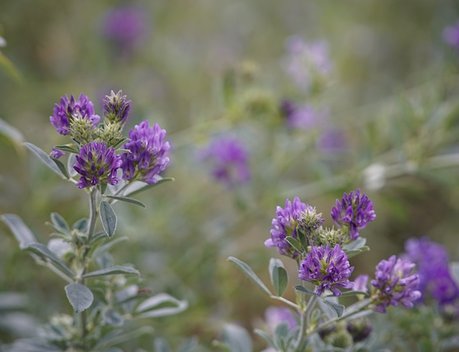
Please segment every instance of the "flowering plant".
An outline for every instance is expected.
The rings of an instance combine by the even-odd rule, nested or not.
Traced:
[[[340,348],[347,348],[365,339],[368,334],[368,325],[360,319],[373,311],[384,313],[389,306],[402,306],[410,309],[422,294],[418,289],[420,278],[413,270],[415,265],[408,258],[392,256],[386,260],[382,260],[376,267],[375,276],[368,288],[368,275],[360,275],[352,281],[351,276],[354,269],[350,264],[350,258],[369,249],[359,231],[364,229],[366,225],[376,219],[373,203],[366,195],[357,190],[344,195],[331,210],[331,215],[337,227],[328,228],[324,226],[325,217],[312,206],[304,203],[297,196],[292,200],[287,199],[283,208],[278,206],[272,222],[271,235],[265,242],[265,246],[276,248],[279,254],[295,260],[298,269],[297,274],[300,283],[295,286],[296,303],[283,297],[289,281],[288,274],[282,261],[276,258],[271,258],[269,265],[270,278],[274,291],[268,288],[248,265],[235,257],[228,257],[266,293],[273,299],[285,304],[294,311],[271,312],[267,317],[279,316],[276,326],[270,329],[271,333],[260,330],[255,331],[275,351],[289,352],[311,350],[324,350],[327,345]],[[339,297],[356,296],[356,302],[346,307],[340,302]],[[348,322],[345,329],[340,324],[344,321]]]
[[[61,177],[85,191],[89,199],[89,213],[87,217],[77,220],[71,225],[57,212],[52,212],[49,224],[52,228],[51,239],[47,244],[40,243],[34,234],[16,214],[5,214],[1,217],[17,239],[21,248],[30,253],[37,263],[50,269],[66,282],[65,293],[74,312],[73,316],[63,314],[53,317],[38,338],[16,341],[10,351],[113,351],[113,347],[152,331],[149,327],[137,327],[133,322],[138,319],[162,317],[183,311],[187,307],[187,303],[164,293],[153,295],[150,290],[139,286],[140,271],[130,265],[117,265],[109,253],[109,249],[128,238],[116,236],[117,216],[113,208],[113,203],[120,202],[145,207],[140,201],[133,199],[133,195],[172,179],[160,176],[168,167],[170,145],[166,138],[166,131],[157,124],[150,126],[147,120],[134,127],[127,138],[121,134],[131,107],[131,102],[120,92],[112,92],[104,98],[104,120],[96,114],[92,103],[86,95],[63,97],[55,106],[50,121],[58,133],[71,138],[71,143],[56,146],[49,155],[31,143],[25,144],[44,164]],[[67,163],[61,161],[65,154],[68,158]]]

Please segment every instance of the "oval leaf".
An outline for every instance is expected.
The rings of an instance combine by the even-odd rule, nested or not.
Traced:
[[[0,218],[9,228],[19,243],[20,248],[22,249],[26,248],[29,244],[37,242],[36,238],[30,229],[25,224],[20,217],[14,214],[3,214]]]
[[[307,295],[315,295],[314,291],[308,289],[303,286],[299,285],[297,286],[295,286],[295,290],[296,290],[303,293]]]
[[[269,270],[271,282],[274,288],[274,290],[277,296],[281,296],[284,292],[287,286],[288,282],[288,275],[281,260],[276,258],[271,258],[269,265]]]
[[[175,314],[179,313],[183,311],[188,307],[188,303],[185,301],[181,301],[165,293],[162,293],[155,296],[149,298],[144,301],[136,308],[136,312],[139,318],[153,318],[166,316]],[[167,305],[169,306],[162,306]]]
[[[81,284],[77,283],[71,283],[65,287],[66,294],[69,301],[73,308],[76,313],[80,313],[90,307],[93,302],[94,298],[93,294],[89,288]]]
[[[234,257],[231,256],[227,259],[237,265],[250,279],[254,282],[266,293],[270,296],[272,296],[271,292],[266,286],[263,282],[255,273],[248,264]]]
[[[109,198],[115,200],[126,202],[132,204],[145,208],[145,205],[141,202],[135,199],[127,197],[119,196],[113,196],[107,195],[104,197]]]
[[[44,260],[49,262],[69,279],[73,278],[74,274],[67,266],[63,261],[52,252],[50,251],[48,247],[40,243],[32,243],[24,248],[24,250],[32,252],[40,257]]]
[[[58,231],[65,234],[68,234],[70,230],[68,225],[64,218],[59,214],[55,212],[52,212],[50,216],[53,227]]]
[[[106,201],[101,201],[99,211],[100,209],[100,216],[102,224],[104,231],[107,235],[107,236],[112,237],[115,232],[117,224],[117,218],[115,213],[113,209],[110,204]]]
[[[25,146],[30,150],[38,157],[40,161],[57,174],[61,177],[65,179],[67,179],[67,178],[62,172],[58,166],[48,154],[43,151],[43,150],[31,143],[25,142]]]
[[[135,275],[139,276],[140,275],[139,271],[132,267],[126,266],[117,265],[109,267],[103,269],[87,273],[82,276],[85,278],[91,278],[110,275],[124,274],[125,275]]]

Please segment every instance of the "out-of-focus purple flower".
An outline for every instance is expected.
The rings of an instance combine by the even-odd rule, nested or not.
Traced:
[[[321,77],[325,77],[331,72],[331,64],[328,51],[328,45],[323,41],[319,41],[307,43],[301,38],[297,36],[294,36],[287,39],[286,50],[287,48],[287,54],[283,61],[283,66],[288,74],[299,87],[306,90],[309,89],[314,80],[317,76]]]
[[[50,157],[54,159],[58,159],[62,157],[65,153],[62,151],[56,148],[53,148],[51,152],[50,153]]]
[[[297,320],[291,310],[287,308],[275,307],[270,307],[266,310],[265,315],[266,323],[271,331],[274,332],[277,326],[281,324],[286,324],[290,330],[295,329],[298,325]]]
[[[310,213],[315,213],[315,208],[302,202],[299,197],[295,197],[292,201],[286,199],[284,208],[277,206],[276,209],[276,216],[273,218],[270,232],[271,237],[265,241],[265,247],[277,247],[279,253],[293,258],[297,257],[299,253],[286,241],[286,237],[291,236],[298,239],[298,233],[299,227],[307,214]],[[319,226],[323,223],[323,219],[320,214],[317,214],[317,223],[315,227]]]
[[[367,292],[368,290],[367,283],[368,285],[368,279],[369,279],[368,275],[361,275],[357,276],[353,283],[352,290],[362,292]]]
[[[443,32],[443,38],[446,43],[453,47],[457,49],[459,49],[459,22],[458,22],[453,25],[446,27]]]
[[[121,155],[123,174],[123,179],[128,180],[140,180],[150,184],[153,184],[157,182],[161,173],[166,169],[170,161],[169,156],[170,144],[166,139],[166,130],[162,129],[159,124],[155,123],[151,128],[148,121],[142,121],[140,124],[135,126],[129,133],[129,141],[124,145],[124,149],[129,150]]]
[[[445,247],[432,241],[427,238],[411,239],[406,242],[405,247],[407,257],[417,265],[420,280],[419,289],[423,293],[423,297],[430,295],[441,305],[452,303],[459,297],[459,288],[452,276],[449,269],[448,255]]]
[[[360,189],[347,194],[345,192],[341,200],[337,200],[335,205],[331,211],[331,216],[336,224],[348,227],[350,238],[353,240],[359,237],[359,230],[365,228],[368,223],[374,221],[376,218],[376,214],[373,208],[373,204],[369,198],[364,193],[360,193]]]
[[[61,97],[59,103],[56,103],[54,107],[53,114],[50,118],[51,123],[60,134],[65,135],[70,134],[70,126],[73,119],[88,119],[95,128],[101,118],[95,114],[93,104],[86,95],[81,94],[77,100],[71,95],[70,98],[66,96]]]
[[[281,114],[285,117],[288,128],[295,129],[309,130],[320,127],[321,124],[325,121],[327,117],[326,113],[317,110],[311,106],[307,105],[301,105],[297,104],[292,101],[288,100],[284,100],[281,104],[280,108]]]
[[[326,246],[313,246],[311,250],[306,257],[300,264],[299,277],[302,280],[311,282],[316,285],[315,293],[320,296],[325,290],[329,290],[336,296],[341,295],[340,288],[352,288],[352,283],[348,280],[354,268],[350,266],[346,253],[337,245],[333,248]]]
[[[106,14],[103,23],[103,33],[105,37],[111,41],[122,51],[128,54],[142,42],[146,35],[148,28],[148,22],[145,13],[143,9],[131,6],[125,6],[111,9]]]
[[[250,180],[249,159],[248,153],[246,149],[240,141],[231,137],[221,137],[213,141],[201,155],[203,159],[209,162],[212,166],[212,174],[215,179],[231,187],[248,182]]]
[[[333,128],[327,128],[320,136],[317,142],[317,149],[323,153],[336,153],[344,151],[347,147],[347,142],[346,137],[344,133],[341,129]]]
[[[375,305],[374,310],[382,313],[386,312],[386,308],[391,305],[396,307],[400,304],[407,308],[412,308],[415,302],[421,297],[421,293],[418,289],[419,283],[419,276],[413,273],[415,264],[408,260],[403,258],[398,258],[394,255],[387,260],[383,260],[376,265],[375,279],[370,282],[374,288],[373,302]]]
[[[113,90],[109,95],[104,96],[103,104],[105,115],[107,119],[113,122],[118,122],[122,124],[127,120],[131,107],[131,101],[127,99],[127,96],[122,94],[121,90],[116,93],[115,94]]]
[[[121,164],[120,157],[115,153],[115,149],[107,146],[105,143],[99,142],[90,142],[82,147],[76,157],[74,168],[80,175],[80,178],[77,184],[78,188],[84,188],[102,184],[100,185],[109,184],[113,185],[118,182],[118,178],[116,177],[117,171]]]

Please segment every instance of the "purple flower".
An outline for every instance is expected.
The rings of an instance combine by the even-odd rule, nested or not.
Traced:
[[[140,124],[135,126],[129,133],[129,139],[123,148],[129,150],[121,155],[122,161],[123,179],[128,180],[140,180],[150,184],[153,184],[157,182],[161,173],[166,169],[170,161],[169,157],[170,143],[165,140],[166,134],[166,130],[162,129],[159,124],[155,123],[151,128],[148,121],[142,121]]]
[[[281,104],[280,108],[281,114],[285,117],[286,121],[288,127],[292,129],[296,129],[307,130],[316,129],[326,120],[327,116],[324,112],[318,111],[311,106],[307,105],[300,105],[288,100],[284,100]]]
[[[62,151],[56,148],[53,148],[51,152],[50,153],[50,157],[54,159],[58,159],[62,157],[65,153]]]
[[[317,149],[323,153],[334,153],[341,152],[346,149],[347,145],[347,141],[344,133],[341,129],[333,128],[327,128],[320,136],[317,142]]]
[[[319,41],[307,43],[301,38],[297,36],[288,38],[286,47],[287,53],[283,63],[284,68],[293,81],[301,88],[307,90],[313,84],[315,79],[325,77],[331,72],[331,65],[329,57],[328,48],[327,44],[323,41]]]
[[[70,126],[73,119],[88,119],[92,124],[94,128],[101,121],[99,116],[95,114],[93,104],[86,95],[81,94],[77,101],[71,94],[70,99],[66,96],[61,97],[60,102],[55,104],[53,114],[50,118],[51,123],[60,134],[67,135],[70,133]]]
[[[303,221],[308,214],[313,214],[317,224],[312,224],[312,227],[317,228],[323,223],[323,219],[320,214],[316,214],[315,208],[302,202],[299,197],[295,197],[292,201],[286,199],[284,208],[277,206],[276,209],[276,215],[272,220],[272,224],[270,232],[271,237],[265,241],[265,247],[277,247],[280,254],[296,258],[299,253],[293,249],[291,245],[286,241],[286,237],[291,236],[298,239],[298,230]]]
[[[458,22],[453,25],[446,27],[443,32],[443,38],[446,43],[453,47],[457,49],[459,49],[459,22]]]
[[[230,187],[250,181],[249,160],[248,153],[246,149],[240,141],[231,137],[223,137],[213,141],[202,154],[202,158],[208,161],[212,166],[212,174],[214,178]]]
[[[112,90],[110,94],[105,96],[103,102],[103,106],[105,114],[105,117],[109,120],[113,122],[118,122],[122,124],[127,120],[130,111],[131,105],[131,101],[127,99],[127,95],[123,95],[121,90],[115,94]]]
[[[77,184],[78,188],[84,188],[94,186],[100,184],[102,185],[107,183],[113,185],[119,181],[116,176],[117,170],[121,164],[121,158],[115,153],[115,149],[107,146],[105,143],[99,142],[90,142],[82,147],[76,157],[74,168],[81,176]]]
[[[373,204],[369,198],[358,190],[348,193],[347,195],[345,192],[341,200],[337,200],[335,205],[331,211],[331,216],[336,224],[348,227],[351,240],[353,240],[359,237],[359,230],[365,228],[368,223],[373,221],[377,218],[373,208]]]
[[[419,239],[411,239],[406,242],[405,248],[408,258],[417,265],[420,280],[419,289],[425,298],[429,294],[441,305],[452,303],[459,297],[459,288],[452,276],[449,269],[448,255],[445,247],[426,238]]]
[[[319,296],[326,290],[330,290],[335,296],[339,296],[341,293],[339,288],[352,288],[352,283],[348,280],[354,268],[350,266],[346,253],[345,253],[338,244],[333,248],[327,245],[328,246],[313,246],[311,250],[303,261],[301,262],[299,272],[299,278],[302,280],[311,282],[316,285],[315,292]]]
[[[357,276],[353,283],[352,290],[362,292],[367,292],[368,290],[367,284],[369,279],[368,275],[361,275]]]
[[[145,37],[148,27],[148,22],[143,9],[128,6],[123,7],[113,8],[106,13],[103,25],[103,32],[104,36],[115,44],[119,50],[123,51],[127,55],[140,44]]]
[[[375,279],[371,281],[375,294],[373,297],[373,303],[375,303],[375,311],[383,313],[386,312],[386,308],[391,305],[396,307],[400,304],[407,308],[412,308],[415,301],[421,297],[421,293],[418,289],[419,281],[419,276],[413,273],[415,264],[408,260],[403,258],[398,258],[394,255],[387,260],[383,260],[376,266]]]
[[[295,329],[298,325],[297,320],[291,310],[287,308],[275,307],[270,307],[265,311],[265,316],[266,322],[269,328],[273,333],[278,325],[282,324],[286,324],[290,330]]]

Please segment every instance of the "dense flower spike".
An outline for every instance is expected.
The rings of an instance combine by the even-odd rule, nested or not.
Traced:
[[[449,269],[448,255],[445,247],[433,242],[426,238],[419,239],[411,239],[406,242],[405,248],[408,258],[416,264],[420,280],[419,289],[423,294],[424,299],[429,294],[441,305],[452,303],[459,297],[459,288],[452,276]]]
[[[292,202],[288,198],[286,200],[284,208],[277,206],[276,211],[276,216],[273,218],[270,232],[272,237],[265,241],[265,246],[270,247],[277,247],[280,254],[295,258],[299,255],[286,240],[286,237],[291,236],[298,239],[298,230],[305,226],[315,228],[319,227],[323,223],[323,219],[321,215],[316,213],[315,208],[302,202],[299,197],[295,197]],[[308,225],[305,222],[306,218],[310,220]]]
[[[398,258],[394,255],[387,260],[383,260],[376,266],[375,279],[370,282],[374,288],[373,300],[375,311],[383,313],[386,312],[386,308],[391,305],[396,307],[400,304],[407,308],[412,308],[415,302],[421,297],[421,293],[418,289],[419,283],[419,276],[413,273],[415,264],[408,260],[403,258]]]
[[[446,43],[453,47],[457,49],[459,49],[459,22],[456,23],[456,24],[446,27],[443,32],[443,38]]]
[[[277,326],[281,324],[286,324],[290,331],[294,329],[298,326],[298,322],[293,313],[290,309],[281,307],[270,307],[265,311],[265,316],[266,322],[270,330],[273,332],[275,331]]]
[[[68,135],[70,131],[72,120],[77,119],[88,119],[94,128],[100,121],[100,117],[95,114],[93,104],[86,95],[81,94],[77,100],[72,96],[68,97],[66,96],[61,97],[60,102],[55,104],[53,114],[50,118],[51,123],[60,134],[64,135]]]
[[[127,96],[122,94],[121,90],[116,93],[113,91],[108,95],[105,96],[103,101],[104,105],[103,104],[105,114],[105,118],[112,122],[118,122],[122,124],[127,120],[131,107],[131,101],[127,99]]]
[[[358,190],[348,193],[347,195],[345,192],[341,200],[337,200],[335,205],[331,211],[331,216],[336,224],[348,227],[350,239],[353,240],[359,237],[359,230],[365,228],[368,223],[373,221],[377,218],[373,208],[373,204],[369,198]]]
[[[79,188],[84,188],[99,185],[109,184],[114,185],[119,181],[116,176],[117,170],[121,165],[121,160],[119,156],[115,154],[115,149],[108,147],[105,143],[99,142],[92,142],[85,145],[81,148],[79,153],[76,157],[76,161],[74,168],[81,176],[77,184]]]
[[[316,285],[315,293],[320,296],[325,290],[329,290],[336,296],[341,295],[340,288],[352,288],[352,283],[348,280],[354,268],[351,267],[346,254],[338,244],[332,248],[328,246],[313,246],[311,250],[303,261],[301,262],[299,270],[299,279],[311,282]]]
[[[156,122],[151,128],[148,121],[143,121],[129,132],[129,141],[124,145],[124,149],[129,150],[121,155],[122,160],[123,178],[126,180],[140,180],[150,184],[153,184],[157,182],[161,173],[167,168],[170,160],[168,154],[170,147],[170,143],[165,140],[166,134],[166,130],[162,129]]]
[[[202,154],[202,158],[208,161],[212,166],[212,174],[214,178],[230,187],[250,181],[249,160],[248,153],[246,149],[240,141],[231,137],[223,137],[214,140]]]

